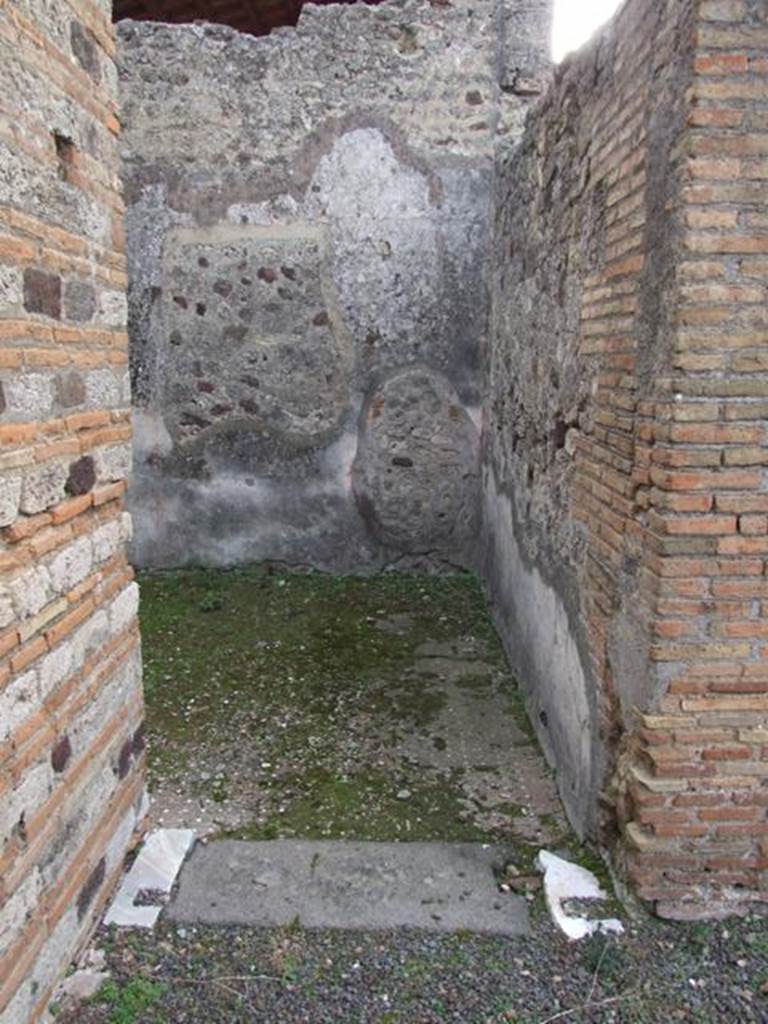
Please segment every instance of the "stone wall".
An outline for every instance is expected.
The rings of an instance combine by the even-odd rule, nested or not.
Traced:
[[[142,756],[140,665],[136,618],[137,591],[124,551],[131,525],[123,508],[124,478],[131,460],[122,217],[118,172],[115,63],[109,3],[22,0],[0,6],[0,561],[0,1021],[13,1024],[37,1019],[62,971],[98,913],[118,872],[141,810]]]
[[[485,572],[500,627],[529,698],[530,715],[558,772],[562,797],[576,826],[613,848],[616,840],[638,889],[664,915],[705,917],[765,901],[768,860],[768,674],[765,668],[766,447],[765,311],[768,240],[765,221],[768,88],[766,5],[750,0],[628,0],[615,20],[590,46],[558,69],[553,86],[532,113],[520,150],[499,168],[490,376],[485,418],[483,485]]]
[[[119,28],[130,288],[129,297],[135,415],[135,459],[131,498],[136,524],[135,556],[143,565],[226,564],[264,559],[337,570],[398,566],[468,565],[473,559],[478,522],[479,432],[489,305],[490,205],[495,151],[519,137],[526,108],[547,74],[548,0],[459,0],[450,6],[398,0],[378,6],[306,6],[298,25],[257,39],[217,25],[169,26],[124,21]]]

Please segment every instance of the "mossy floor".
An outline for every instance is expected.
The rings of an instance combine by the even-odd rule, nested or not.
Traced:
[[[389,574],[368,578],[341,578],[317,574],[281,574],[251,569],[143,574],[140,580],[149,748],[149,775],[157,824],[194,827],[200,833],[256,838],[311,838],[487,840],[518,838],[533,844],[560,842],[568,834],[553,783],[528,726],[524,709],[476,580],[468,575],[441,577]]]

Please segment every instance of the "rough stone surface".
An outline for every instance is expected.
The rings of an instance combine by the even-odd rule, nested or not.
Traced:
[[[80,322],[86,322],[91,320],[96,310],[96,295],[94,287],[90,282],[77,278],[72,278],[65,285],[63,298],[65,315],[68,319]]]
[[[179,887],[166,912],[171,920],[182,923],[219,924],[246,924],[263,927],[287,926],[297,920],[303,927],[366,930],[410,928],[453,932],[463,930],[488,934],[519,935],[529,931],[526,899],[500,894],[494,872],[503,870],[509,851],[481,844],[415,843],[373,843],[302,841],[241,842],[224,840],[197,847],[181,872]]]
[[[85,494],[95,485],[96,477],[93,458],[89,456],[83,456],[70,464],[65,485],[67,493],[74,496]]]
[[[61,462],[51,462],[36,470],[25,474],[21,497],[20,508],[23,513],[30,515],[41,512],[48,507],[55,504],[64,497],[67,474],[67,466]]]
[[[137,521],[135,555],[142,564],[231,563],[265,559],[337,569],[364,569],[416,559],[428,566],[471,563],[479,451],[470,417],[481,401],[489,303],[488,268],[493,160],[497,147],[520,137],[522,117],[546,72],[546,3],[521,6],[485,0],[438,6],[401,0],[376,6],[305,7],[297,27],[255,39],[219,26],[166,26],[124,21],[119,28],[123,113],[133,379],[137,404],[133,505]],[[399,473],[395,490],[384,435],[366,428],[372,396],[385,390],[392,409],[411,400],[415,367],[444,415],[432,436],[415,436],[419,470]],[[511,32],[542,75],[538,86],[502,91],[501,54]],[[394,502],[402,500],[410,512],[396,528]]]
[[[164,421],[188,459],[196,456],[223,471],[283,476],[292,455],[320,445],[336,433],[347,402],[345,354],[336,342],[323,293],[322,237],[308,225],[286,229],[232,226],[217,230],[182,231],[166,239],[163,318],[168,335],[161,368],[171,408]]]
[[[29,313],[39,313],[58,320],[61,316],[61,279],[58,275],[48,273],[29,267],[24,273],[23,284],[24,306]]]
[[[353,487],[360,511],[373,533],[389,546],[413,555],[438,550],[447,561],[457,552],[470,550],[477,523],[477,456],[479,441],[478,430],[449,383],[435,373],[419,368],[398,371],[371,392],[362,413],[359,444],[352,472]]]

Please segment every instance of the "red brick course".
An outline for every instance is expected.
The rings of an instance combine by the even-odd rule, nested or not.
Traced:
[[[654,632],[675,639],[652,650],[667,682],[662,720],[644,720],[638,764],[647,764],[650,775],[635,771],[628,789],[636,811],[627,824],[628,864],[641,895],[656,901],[661,912],[691,917],[717,914],[766,901],[765,875],[768,864],[759,842],[768,827],[768,763],[765,740],[768,719],[767,678],[760,667],[768,634],[763,598],[766,592],[766,465],[768,461],[765,418],[768,387],[764,310],[768,287],[768,263],[753,256],[766,252],[768,237],[756,227],[768,193],[755,159],[766,152],[766,136],[751,129],[768,115],[768,75],[760,54],[768,27],[749,18],[745,4],[700,4],[697,20],[687,130],[679,144],[681,179],[676,215],[683,225],[678,266],[676,352],[671,369],[685,372],[670,379],[671,397],[657,396],[651,436],[674,452],[677,465],[707,466],[696,472],[651,471],[649,528],[663,558],[650,567],[658,577],[685,575],[689,589],[702,599],[692,606],[683,594],[654,603]],[[699,544],[699,538],[713,538],[705,554],[682,561],[663,554],[664,538],[671,535]],[[657,778],[678,785],[648,812],[643,808]],[[673,867],[675,854],[687,856],[686,872]],[[676,624],[687,620],[694,628],[677,630]]]
[[[768,9],[745,0],[626,0],[601,46],[591,45],[558,72],[548,96],[530,116],[522,174],[538,161],[526,222],[512,217],[511,282],[530,304],[532,285],[541,288],[543,303],[565,309],[574,291],[581,302],[577,362],[582,413],[575,421],[563,518],[583,525],[584,553],[573,561],[588,672],[597,689],[595,737],[608,765],[605,836],[618,824],[618,857],[639,891],[661,914],[684,917],[719,915],[767,902],[768,762],[768,471],[768,220],[764,214],[768,192]],[[524,324],[525,344],[545,366],[559,322],[545,320],[540,333]],[[617,654],[617,624],[633,634],[634,708],[628,707],[626,666]],[[561,296],[551,295],[553,278],[541,271],[554,247],[562,259]],[[555,401],[573,408],[574,394],[555,384]],[[514,405],[520,439],[533,428]],[[565,329],[557,337],[559,358],[572,342]],[[524,478],[504,482],[517,494],[526,489]],[[562,507],[552,500],[554,526]],[[537,365],[533,387],[546,372]]]
[[[124,849],[136,820],[143,786],[141,753],[122,760],[120,754],[141,724],[142,709],[133,575],[124,556],[128,524],[123,504],[131,416],[122,382],[127,364],[127,333],[118,313],[126,279],[121,230],[114,230],[123,210],[118,174],[116,98],[110,91],[114,70],[95,81],[58,40],[70,40],[72,24],[88,29],[96,43],[93,59],[107,67],[115,53],[110,22],[92,0],[61,0],[32,22],[17,5],[0,5],[0,64],[19,62],[48,98],[50,110],[22,106],[12,87],[0,90],[6,126],[0,135],[35,177],[37,201],[34,210],[20,194],[18,206],[0,205],[0,267],[14,269],[25,286],[0,309],[0,491],[16,504],[0,505],[0,909],[10,924],[0,949],[0,1018],[38,1020],[63,969],[90,927],[121,867]],[[118,405],[100,404],[98,391],[88,391],[88,373],[115,374],[113,393],[124,392]],[[74,110],[72,138],[61,141],[59,123],[46,123],[51,111],[65,101]],[[86,295],[85,307],[71,307],[72,293]],[[88,224],[79,217],[81,201],[93,212]],[[23,886],[34,871],[40,876],[36,887]]]

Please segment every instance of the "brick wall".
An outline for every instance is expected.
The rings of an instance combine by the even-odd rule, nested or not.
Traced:
[[[663,914],[685,916],[719,913],[765,899],[768,676],[764,659],[765,502],[765,406],[760,345],[765,343],[765,231],[766,165],[766,11],[760,3],[629,0],[600,38],[558,70],[554,84],[530,120],[522,147],[499,174],[494,324],[485,438],[486,577],[511,657],[519,670],[542,742],[559,771],[561,793],[576,825],[618,852],[643,895]]]
[[[124,551],[131,525],[123,507],[124,480],[131,457],[122,218],[117,159],[116,78],[109,3],[90,0],[0,3],[0,1020],[9,1024],[36,1019],[58,977],[106,899],[138,818],[142,795],[142,757],[140,663],[136,617],[137,591]]]
[[[642,462],[638,467],[639,500],[648,506],[647,574],[654,605],[652,659],[663,688],[650,714],[641,715],[640,752],[631,773],[628,839],[630,870],[641,894],[675,917],[722,912],[768,898],[768,619],[766,615],[768,535],[767,373],[768,191],[768,12],[764,3],[741,0],[703,0],[699,3],[685,136],[679,152],[679,233],[675,256],[676,299],[671,350],[660,377],[654,403],[641,410]]]

